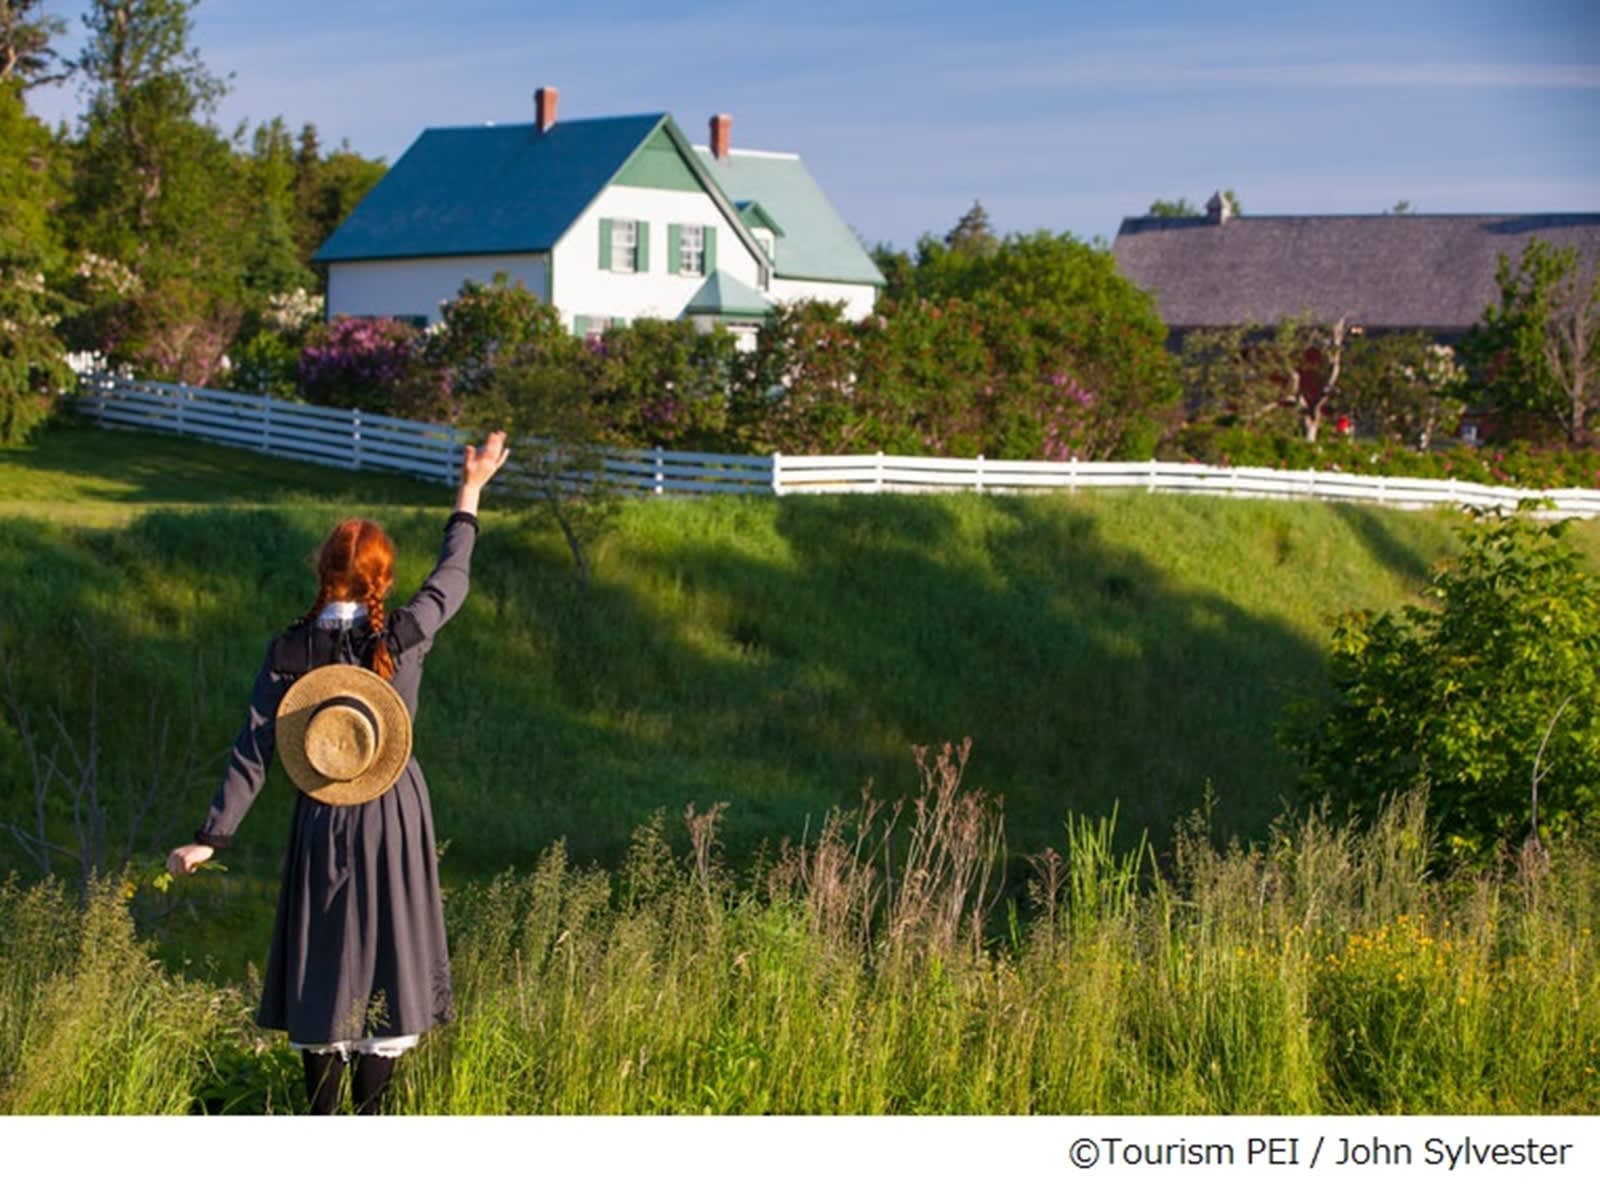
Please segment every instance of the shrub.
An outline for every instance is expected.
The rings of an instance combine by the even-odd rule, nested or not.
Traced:
[[[1432,606],[1408,606],[1398,613],[1350,612],[1339,618],[1333,635],[1330,668],[1336,699],[1315,730],[1299,738],[1307,785],[1369,813],[1377,797],[1427,782],[1439,833],[1450,853],[1481,859],[1507,840],[1530,832],[1559,835],[1593,830],[1600,815],[1600,779],[1592,768],[1600,753],[1600,586],[1563,537],[1566,524],[1539,525],[1520,517],[1482,517],[1466,532],[1466,552],[1435,572],[1425,594]]]
[[[329,325],[312,329],[299,360],[299,376],[303,395],[310,402],[341,406],[356,407],[378,412],[394,412],[400,390],[408,381],[415,366],[419,331],[410,324],[387,318],[361,318],[340,316]]]
[[[721,327],[702,333],[687,320],[640,319],[627,326],[612,328],[588,342],[591,352],[587,365],[593,402],[604,412],[606,421],[622,440],[641,445],[705,449],[722,442],[728,424],[735,355],[735,336]]]

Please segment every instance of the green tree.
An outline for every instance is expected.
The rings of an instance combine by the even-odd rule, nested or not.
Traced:
[[[61,19],[37,11],[42,7],[41,0],[0,0],[0,85],[15,84],[19,97],[32,87],[61,81],[70,74],[70,67],[62,62],[59,54],[51,45],[51,40],[64,32],[65,24]]]
[[[209,72],[189,44],[195,0],[94,0],[83,20],[89,37],[76,64],[90,90],[87,150],[109,174],[95,199],[116,218],[131,219],[134,235],[151,233],[158,219],[157,205],[165,189],[183,174],[185,152],[193,150],[195,119],[212,111],[226,89],[224,82]]]
[[[77,245],[131,269],[144,285],[138,295],[124,298],[109,312],[89,313],[91,322],[114,338],[114,355],[171,378],[205,383],[216,370],[241,317],[242,267],[239,247],[248,242],[240,172],[228,141],[206,120],[225,86],[205,68],[189,44],[193,0],[95,0],[84,21],[89,36],[77,64],[89,96],[75,174],[71,224]]]
[[[49,214],[57,196],[49,165],[52,146],[48,129],[24,110],[19,80],[0,83],[0,223],[0,445],[16,444],[49,415],[57,393],[73,381],[56,328],[65,303],[47,281],[59,266],[60,256]]]
[[[299,137],[294,164],[294,227],[302,258],[306,262],[386,172],[383,159],[365,159],[342,144],[337,150],[323,154],[316,125],[308,123],[303,126]]]
[[[995,397],[1006,392],[988,319],[995,314],[961,298],[930,299],[916,297],[882,303],[876,316],[857,326],[858,365],[856,449],[893,453],[968,456],[994,451],[987,443]]]
[[[1085,244],[1066,234],[1039,233],[1007,236],[992,253],[982,256],[947,256],[918,290],[931,298],[958,297],[982,306],[1007,306],[1028,336],[1010,351],[1003,340],[995,342],[1001,360],[1011,359],[1007,374],[1020,380],[1024,365],[1030,365],[1035,383],[1066,374],[1093,390],[1104,420],[1121,431],[1101,452],[1143,457],[1153,448],[1157,433],[1175,414],[1181,395],[1175,364],[1165,345],[1167,332],[1152,298],[1123,277],[1108,249]],[[1019,362],[1016,350],[1025,350],[1029,363]]]
[[[1269,329],[1234,327],[1193,332],[1184,339],[1181,362],[1193,418],[1270,430],[1292,426],[1307,442],[1314,442],[1339,390],[1350,326],[1346,317],[1327,323],[1305,313],[1297,318],[1285,318]]]
[[[756,453],[836,453],[856,446],[866,421],[859,407],[855,385],[860,370],[860,329],[842,318],[842,304],[810,300],[779,306],[758,332],[755,349],[742,358],[730,416],[741,443]]]
[[[1349,343],[1336,404],[1352,415],[1363,427],[1381,437],[1424,451],[1438,434],[1453,431],[1462,413],[1459,388],[1461,373],[1450,347],[1434,344],[1426,334],[1418,332],[1355,336]]]
[[[461,422],[487,429],[495,427],[493,414],[481,411],[494,390],[500,366],[519,361],[568,361],[574,359],[576,339],[566,331],[558,310],[500,272],[487,284],[467,279],[454,299],[443,306],[440,324],[428,333],[422,353],[423,370],[406,395],[405,414],[419,419]]]
[[[579,586],[588,587],[592,580],[589,548],[615,518],[620,498],[617,489],[608,481],[604,469],[606,449],[616,444],[616,434],[603,408],[590,400],[592,349],[573,336],[562,339],[527,339],[495,370],[492,386],[475,410],[484,427],[505,428],[518,446],[516,467],[502,476],[507,489],[531,503],[534,513],[552,522],[560,531],[572,557]]]
[[[727,428],[735,367],[736,337],[721,325],[703,333],[687,320],[643,319],[604,331],[591,358],[591,402],[601,410],[611,430],[631,445],[708,449],[720,443]]]
[[[254,129],[251,152],[244,171],[244,187],[254,203],[244,250],[243,282],[250,300],[259,307],[270,297],[316,287],[315,275],[304,265],[294,233],[296,194],[296,156],[293,142],[280,117]]]
[[[1153,217],[1178,218],[1196,218],[1206,215],[1185,197],[1180,197],[1175,200],[1155,199],[1151,203],[1145,215]],[[1233,216],[1243,215],[1243,208],[1234,190],[1228,187],[1217,194],[1227,201]]]
[[[979,201],[975,199],[971,207],[945,236],[945,245],[954,253],[979,258],[988,256],[998,250],[1000,239],[995,235],[987,212]]]
[[[1350,612],[1338,619],[1331,647],[1332,706],[1310,732],[1293,739],[1302,756],[1307,790],[1332,796],[1365,813],[1375,813],[1385,796],[1426,783],[1431,813],[1449,849],[1463,856],[1482,857],[1504,842],[1534,831],[1547,836],[1595,830],[1600,814],[1600,584],[1565,538],[1566,523],[1542,524],[1518,517],[1482,517],[1467,531],[1465,553],[1436,571],[1424,595],[1429,604],[1408,606],[1398,613]]]
[[[886,243],[878,243],[868,253],[885,279],[885,286],[879,297],[880,301],[900,301],[914,294],[915,290],[916,268],[909,253],[897,249]]]
[[[1194,218],[1203,215],[1185,196],[1174,200],[1156,199],[1151,202],[1146,215],[1154,217],[1173,218]]]
[[[1576,247],[1557,248],[1537,238],[1529,240],[1515,269],[1507,256],[1501,255],[1496,280],[1500,296],[1463,342],[1463,354],[1473,389],[1485,401],[1506,414],[1527,414],[1557,426],[1574,446],[1588,442],[1600,405],[1600,260],[1581,261]]]

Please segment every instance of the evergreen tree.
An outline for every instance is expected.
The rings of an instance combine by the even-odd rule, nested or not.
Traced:
[[[994,232],[988,215],[981,202],[975,199],[972,206],[946,235],[944,240],[947,248],[955,253],[975,257],[981,257],[993,253],[1000,243]]]
[[[244,286],[249,300],[257,305],[273,295],[315,287],[315,277],[305,268],[293,226],[296,217],[297,161],[294,144],[280,116],[255,129],[247,172],[248,189],[254,204],[244,261]]]
[[[35,12],[41,7],[41,0],[0,0],[0,85],[15,84],[19,96],[32,87],[57,82],[67,77],[71,70],[49,43],[64,31],[64,22],[59,18]]]
[[[27,114],[21,100],[21,81],[14,79],[0,83],[0,222],[0,445],[15,444],[48,415],[58,390],[68,385],[71,378],[55,328],[63,305],[47,280],[58,264],[59,251],[49,214],[56,197],[54,181],[49,173],[50,135],[41,122]]]
[[[207,119],[224,90],[223,82],[207,70],[189,43],[194,0],[95,0],[84,21],[89,36],[77,65],[89,94],[79,150],[72,220],[79,245],[131,268],[143,283],[139,296],[125,300],[114,315],[100,314],[114,353],[163,376],[204,383],[213,372],[237,324],[242,272],[239,251],[247,222],[241,174],[230,145]]]

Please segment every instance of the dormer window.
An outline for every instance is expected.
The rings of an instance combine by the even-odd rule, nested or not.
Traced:
[[[769,230],[759,228],[752,230],[754,238],[765,254],[769,262],[776,263],[776,239],[774,234]]]

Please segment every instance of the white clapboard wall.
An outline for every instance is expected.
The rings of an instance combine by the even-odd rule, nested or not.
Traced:
[[[1588,489],[1531,490],[1447,480],[1161,462],[1040,462],[887,455],[727,455],[665,450],[608,448],[603,455],[603,479],[608,486],[643,494],[775,494],[1122,489],[1264,498],[1342,500],[1412,508],[1436,506],[1513,507],[1525,498],[1550,501],[1552,515],[1589,516],[1600,514],[1600,491]],[[384,469],[453,485],[457,481],[461,450],[470,435],[450,426],[183,385],[86,376],[78,399],[79,410],[102,426],[167,432],[348,469]],[[524,477],[541,448],[531,443],[514,456],[509,478]],[[573,472],[566,485],[577,489],[593,479]]]

